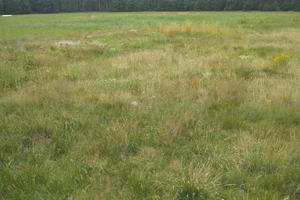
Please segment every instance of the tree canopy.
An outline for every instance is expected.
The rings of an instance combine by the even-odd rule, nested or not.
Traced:
[[[300,0],[0,0],[0,14],[9,14],[42,13],[69,12],[90,11],[202,11],[245,10],[249,11],[253,10],[274,11],[293,11],[291,10],[300,11]]]

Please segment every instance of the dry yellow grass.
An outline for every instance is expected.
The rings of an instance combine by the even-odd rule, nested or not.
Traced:
[[[161,25],[158,30],[160,32],[161,32],[170,37],[177,35],[175,34],[180,34],[193,35],[201,33],[217,34],[228,35],[231,30],[227,27],[224,25],[209,23],[193,24],[189,22],[187,22],[183,24],[162,25]]]

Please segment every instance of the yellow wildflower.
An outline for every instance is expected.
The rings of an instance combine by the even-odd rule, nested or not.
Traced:
[[[274,57],[272,60],[273,63],[278,63],[288,61],[291,57],[287,55],[281,55]]]

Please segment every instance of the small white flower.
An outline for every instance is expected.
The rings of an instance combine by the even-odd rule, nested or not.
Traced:
[[[205,72],[201,74],[203,75],[203,77],[207,78],[211,76],[211,73],[209,72]]]
[[[133,101],[132,103],[131,101],[131,105],[136,106],[138,106],[138,102],[137,101]]]
[[[136,79],[142,81],[140,80],[144,80],[144,77],[140,75],[136,77]]]
[[[285,196],[283,200],[289,200],[291,198],[289,196]]]
[[[246,60],[251,58],[253,56],[247,55],[240,55],[239,58],[243,60]]]
[[[117,67],[120,69],[128,69],[130,67],[126,64],[124,64]]]
[[[271,103],[273,101],[269,99],[266,99],[266,100],[267,103]]]

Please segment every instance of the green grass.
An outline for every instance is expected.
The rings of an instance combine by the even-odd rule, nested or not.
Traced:
[[[300,67],[300,14],[292,12],[170,12],[146,12],[142,13],[81,13],[38,15],[19,15],[0,19],[0,199],[11,200],[28,199],[32,200],[49,199],[115,199],[226,200],[300,200]]]

